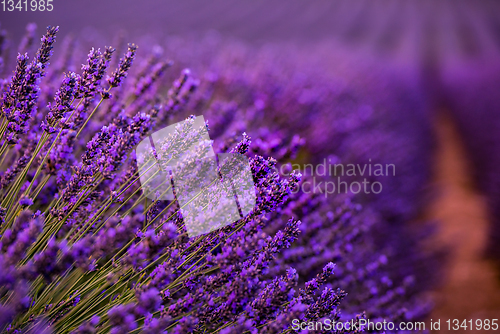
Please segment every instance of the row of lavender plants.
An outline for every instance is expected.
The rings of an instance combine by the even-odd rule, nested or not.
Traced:
[[[307,74],[292,82],[277,77],[291,68],[273,68],[271,59],[233,56],[239,45],[231,44],[231,56],[213,57],[224,52],[208,42],[203,51],[189,53],[181,44],[174,52],[156,46],[142,56],[139,47],[128,43],[121,58],[115,48],[91,49],[81,69],[75,72],[77,41],[66,39],[58,57],[49,67],[58,28],[49,27],[33,57],[27,54],[34,43],[34,26],[29,26],[15,63],[4,65],[13,74],[2,81],[0,141],[1,176],[0,183],[0,329],[7,333],[161,333],[294,333],[291,320],[314,321],[326,318],[356,322],[362,318],[406,321],[421,318],[428,312],[428,305],[419,299],[424,288],[416,275],[426,269],[414,266],[427,260],[420,252],[416,236],[400,224],[386,222],[388,208],[378,212],[376,205],[359,205],[350,193],[328,197],[296,190],[302,179],[312,177],[294,172],[280,175],[278,167],[324,145],[298,135],[297,123],[326,113],[333,100],[317,98],[337,90]],[[255,208],[242,219],[207,234],[189,239],[177,201],[150,200],[141,188],[134,149],[139,142],[156,129],[186,119],[191,126],[194,115],[204,114],[216,151],[248,155],[257,197]],[[194,143],[197,129],[180,127],[161,146],[161,154],[168,158]],[[164,52],[178,63],[193,62],[197,75],[164,58]],[[352,118],[354,124],[367,108],[354,108]],[[194,155],[189,162],[196,169],[202,159]],[[349,128],[350,122],[342,112],[337,119]],[[379,135],[380,141],[391,141],[394,136]],[[383,241],[390,233],[392,242]],[[409,216],[398,215],[400,222]],[[343,332],[359,332],[354,328]]]

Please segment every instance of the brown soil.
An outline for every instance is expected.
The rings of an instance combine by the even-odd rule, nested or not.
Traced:
[[[441,332],[449,332],[445,326],[448,319],[473,319],[500,319],[500,280],[494,263],[485,259],[483,255],[484,247],[487,237],[487,210],[484,198],[474,186],[464,149],[453,123],[447,117],[442,115],[438,118],[437,127],[438,145],[436,160],[435,178],[434,185],[440,192],[438,197],[428,209],[428,216],[440,221],[440,230],[437,237],[442,243],[450,248],[450,258],[444,271],[443,284],[434,294],[436,306],[431,316],[434,320],[441,319]],[[483,333],[487,331],[468,330],[460,329],[454,333]]]

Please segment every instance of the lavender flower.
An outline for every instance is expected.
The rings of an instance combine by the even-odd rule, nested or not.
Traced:
[[[115,49],[111,47],[107,47],[102,55],[100,51],[92,48],[88,56],[87,64],[82,66],[83,73],[80,77],[79,85],[79,89],[75,96],[76,99],[93,97],[98,88],[108,66]],[[128,69],[123,68],[123,72]]]
[[[76,96],[79,89],[79,76],[75,73],[71,72],[66,74],[61,84],[61,87],[56,94],[54,103],[49,105],[49,111],[42,125],[42,129],[48,133],[55,133],[61,119],[74,110],[73,109],[72,103]]]
[[[52,50],[58,28],[48,26],[46,35],[42,36],[42,43],[30,65],[26,66],[27,56],[18,56],[18,66],[14,75],[11,81],[9,98],[5,99],[4,93],[4,102],[2,107],[2,111],[8,123],[7,122],[3,137],[6,141],[12,144],[18,142],[18,136],[24,134],[28,131],[29,121],[35,112],[39,91],[39,86],[40,80],[45,74],[45,68],[49,65],[49,60],[52,54]]]
[[[22,88],[23,82],[25,78],[29,58],[27,54],[19,54],[17,58],[17,64],[16,69],[10,83],[9,87],[3,92],[2,103],[2,116],[6,117],[6,116],[11,114],[16,106],[19,92]]]
[[[116,87],[120,86],[124,78],[126,78],[128,71],[132,65],[137,50],[137,46],[133,44],[128,44],[128,51],[125,56],[121,59],[117,70],[108,78],[108,82],[111,87]]]

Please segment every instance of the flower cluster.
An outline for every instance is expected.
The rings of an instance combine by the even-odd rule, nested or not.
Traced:
[[[307,176],[292,171],[282,176],[277,168],[306,154],[335,153],[346,159],[358,159],[324,143],[333,138],[315,138],[311,127],[323,117],[346,127],[338,138],[354,148],[363,146],[347,135],[367,126],[356,123],[358,116],[368,114],[366,107],[350,114],[350,120],[343,111],[329,117],[338,89],[325,92],[326,82],[313,75],[290,80],[277,72],[290,73],[289,69],[275,69],[273,58],[255,57],[261,62],[254,72],[244,69],[231,53],[216,56],[201,52],[191,59],[166,48],[154,47],[152,55],[143,57],[135,44],[129,44],[123,57],[117,62],[111,46],[102,51],[92,48],[80,72],[53,73],[43,79],[57,28],[49,28],[32,63],[26,54],[20,54],[12,76],[4,87],[1,104],[0,257],[0,330],[9,333],[34,332],[80,333],[293,333],[292,320],[315,321],[325,318],[356,322],[365,317],[407,321],[423,317],[429,309],[418,297],[425,288],[416,283],[420,272],[413,263],[423,259],[414,235],[404,224],[392,224],[385,220],[404,222],[416,210],[405,198],[397,211],[390,203],[377,210],[381,200],[354,198],[350,195],[329,198],[300,192],[298,185]],[[238,161],[222,158],[216,166],[205,161],[206,152],[213,147],[217,153],[244,155],[248,160],[256,198],[251,208],[238,201],[238,217],[230,224],[190,238],[180,198],[189,198],[188,203],[207,209],[192,222],[198,228],[211,219],[216,220],[217,205],[229,190],[202,183],[197,173],[212,167],[235,195],[247,190],[238,183]],[[136,154],[134,148],[157,128],[183,120],[187,120],[152,150]],[[171,177],[157,179],[137,167],[137,162],[149,162],[163,170],[173,160],[179,161],[172,172],[183,177],[182,185]],[[202,65],[193,72],[162,58],[163,52],[168,52],[170,58]],[[397,262],[402,248],[411,245],[405,255],[409,262],[397,271],[388,264]],[[393,140],[395,133],[374,127],[379,142]],[[392,238],[384,244],[383,234],[390,232],[408,238],[398,243]],[[203,115],[207,121],[197,128],[194,115]],[[64,54],[55,64],[56,70],[69,61]],[[208,130],[213,142],[199,137]],[[172,192],[173,198],[165,199],[166,192]]]
[[[28,65],[28,55],[25,53],[24,55],[18,54],[17,65],[14,77],[7,90],[3,92],[2,107],[2,113],[3,117],[2,126],[2,136],[5,144],[14,144],[18,142],[18,136],[24,134],[28,131],[29,122],[36,110],[37,101],[39,93],[39,85],[41,78],[45,76],[45,70],[49,63],[56,34],[58,31],[58,27],[48,27],[47,32],[41,39],[41,45],[32,61]]]

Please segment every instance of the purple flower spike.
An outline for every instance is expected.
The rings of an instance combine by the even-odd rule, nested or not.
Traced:
[[[44,121],[41,126],[43,130],[49,133],[53,133],[57,131],[57,127],[60,127],[60,120],[66,116],[74,110],[72,103],[78,93],[80,77],[75,73],[71,72],[66,74],[62,82],[59,90],[58,90],[54,99],[54,103],[49,104],[49,111]]]
[[[6,97],[4,94],[4,103],[2,107],[2,111],[9,122],[4,135],[4,139],[13,145],[19,141],[19,135],[25,134],[28,130],[29,122],[36,110],[36,106],[39,94],[39,89],[40,79],[45,76],[45,69],[48,65],[52,52],[53,45],[55,41],[55,36],[58,31],[58,27],[52,27],[48,26],[46,34],[41,38],[41,45],[36,54],[32,62],[26,66],[27,56],[18,56],[18,66],[12,79],[10,87],[12,91],[8,92]]]
[[[128,44],[128,50],[124,57],[120,61],[118,68],[107,80],[111,88],[112,87],[119,87],[126,76],[128,71],[132,65],[138,47],[134,44]]]

